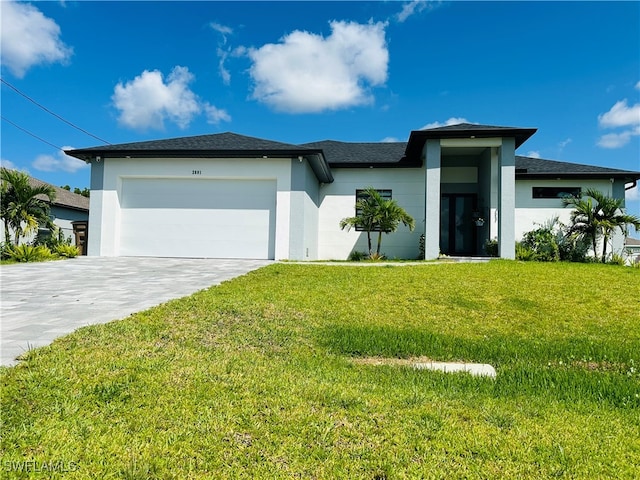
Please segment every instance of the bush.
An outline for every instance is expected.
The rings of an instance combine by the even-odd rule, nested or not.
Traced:
[[[529,246],[525,245],[521,242],[516,242],[516,246],[515,251],[516,259],[522,261],[532,261],[536,260],[536,254]]]
[[[610,257],[607,262],[608,264],[613,265],[625,266],[626,262],[624,257],[616,253],[612,253]]]
[[[588,252],[591,247],[588,238],[575,238],[568,235],[566,236],[562,236],[558,242],[560,261],[579,262],[584,263],[589,262]]]
[[[421,234],[419,238],[419,258],[417,259],[421,260],[425,259],[425,235]]]
[[[61,244],[55,247],[54,252],[61,257],[70,258],[74,258],[80,254],[80,251],[78,247],[74,245],[69,245]]]
[[[498,240],[496,239],[486,240],[484,247],[486,254],[492,257],[497,257],[498,255]]]
[[[361,261],[367,258],[368,254],[364,252],[354,251],[352,252],[351,252],[348,258],[349,261]]]
[[[1,242],[0,245],[0,259],[4,260],[9,258],[10,256],[10,250],[12,246],[12,244],[8,242]]]
[[[530,249],[534,254],[533,260],[540,261],[558,261],[560,257],[558,244],[555,235],[549,227],[542,227],[528,232],[523,236],[522,245]]]
[[[17,262],[34,262],[46,260],[53,258],[52,254],[48,247],[42,246],[34,246],[26,244],[19,245],[10,247],[9,252],[9,258]]]
[[[39,230],[33,242],[32,241],[33,246],[45,246],[51,250],[51,251],[55,251],[56,248],[61,245],[71,245],[71,237],[64,238],[64,233],[61,229],[56,227],[56,231],[52,232],[48,230],[43,229]]]

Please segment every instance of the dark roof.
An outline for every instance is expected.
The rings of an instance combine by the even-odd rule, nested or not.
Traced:
[[[60,207],[89,212],[89,198],[83,196],[53,185],[32,177],[29,177],[29,182],[33,188],[44,185],[51,187],[55,190],[56,194],[55,198],[51,205]],[[40,194],[37,198],[44,200],[49,200],[46,196]]]
[[[629,179],[627,181],[632,181],[640,179],[640,172],[636,172],[611,168],[572,163],[560,161],[522,156],[516,156],[516,178],[550,178],[548,177],[565,178],[605,177]]]
[[[361,143],[351,142],[342,142],[330,140],[315,142],[303,144],[304,147],[322,150],[326,159],[330,166],[339,167],[358,167],[375,166],[379,167],[390,166],[420,166],[421,162],[410,164],[404,155],[406,150],[407,142],[401,142]]]
[[[520,146],[537,131],[537,129],[473,124],[464,123],[454,125],[411,131],[406,153],[408,157],[416,157],[421,155],[427,139],[473,138],[514,137],[515,141],[515,149]]]
[[[69,155],[88,161],[96,156],[108,156],[115,153],[119,156],[155,156],[159,155],[168,156],[181,156],[188,155],[197,157],[252,155],[262,156],[267,155],[280,155],[285,156],[315,153],[312,149],[305,148],[298,145],[289,144],[226,132],[226,133],[174,138],[103,146],[65,151]]]
[[[224,133],[111,145],[65,151],[69,155],[88,161],[98,156],[139,157],[202,157],[206,158],[271,157],[281,158],[303,156],[308,159],[313,170],[320,181],[328,184],[334,180],[329,167],[418,167],[422,165],[422,152],[426,139],[514,137],[516,149],[534,133],[537,129],[463,123],[455,125],[412,131],[408,142],[370,143],[327,140],[296,145],[272,141],[228,132]],[[516,156],[516,178],[583,177],[607,176],[633,181],[640,179],[640,173],[628,171],[527,157]]]
[[[65,151],[68,155],[87,161],[99,156],[135,157],[139,158],[146,157],[207,158],[269,157],[284,158],[288,157],[305,156],[309,161],[310,165],[320,182],[329,183],[333,181],[333,177],[321,151],[316,149],[236,134],[231,132],[224,133],[148,141],[103,146]]]
[[[441,135],[442,132],[446,133],[449,132],[489,132],[494,136],[501,133],[517,130],[531,130],[533,135],[537,129],[531,128],[526,128],[503,126],[487,125],[468,123],[461,123],[456,124],[430,128],[425,128],[417,130],[416,132],[441,132],[438,136],[440,138],[456,138],[454,137],[446,137]]]

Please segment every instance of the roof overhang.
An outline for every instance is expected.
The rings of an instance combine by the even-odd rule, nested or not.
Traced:
[[[407,157],[416,158],[420,158],[425,144],[427,140],[436,139],[443,141],[444,146],[462,146],[464,143],[457,140],[467,139],[475,141],[467,142],[469,146],[494,146],[496,139],[505,138],[515,138],[515,149],[519,147],[538,130],[534,128],[494,127],[485,129],[481,128],[459,129],[455,130],[437,129],[415,130],[411,132],[406,151]]]
[[[70,205],[66,204],[58,203],[54,201],[51,205],[53,207],[61,208],[82,212],[87,213],[89,212],[89,208],[77,206]]]
[[[544,173],[540,172],[532,173],[528,173],[525,171],[518,171],[521,169],[516,169],[515,178],[523,180],[527,179],[536,180],[552,180],[556,179],[560,180],[565,179],[599,179],[608,178],[612,179],[623,180],[627,183],[631,182],[635,182],[640,179],[640,172],[623,171],[617,172],[556,172]]]
[[[285,158],[289,159],[300,158],[306,158],[319,181],[323,183],[332,183],[333,179],[329,166],[321,150],[306,149],[248,150],[231,149],[227,150],[189,150],[181,149],[177,150],[167,149],[103,149],[85,149],[65,150],[66,154],[89,163],[107,158],[124,158],[128,159],[143,158],[174,158],[178,159],[205,158]]]
[[[356,163],[350,162],[331,162],[330,164],[331,168],[371,168],[369,169],[378,168],[418,168],[422,166],[421,160],[407,157],[408,156],[403,156],[398,162],[360,162]]]

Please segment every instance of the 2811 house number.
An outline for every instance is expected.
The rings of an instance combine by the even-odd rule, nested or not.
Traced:
[[[201,175],[202,173],[202,171],[200,170],[192,170],[192,175]]]

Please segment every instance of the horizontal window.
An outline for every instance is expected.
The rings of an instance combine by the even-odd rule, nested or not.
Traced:
[[[381,190],[375,190],[380,194],[383,199],[392,199],[392,190],[388,189],[383,189]],[[356,189],[356,202],[360,200],[368,198],[366,190],[362,189]],[[356,231],[366,231],[366,229],[361,226],[356,225]],[[358,216],[363,212],[356,207],[356,216]],[[380,229],[379,227],[375,227],[371,230],[375,231],[379,231]]]
[[[576,197],[580,196],[581,192],[581,187],[532,187],[532,198],[559,198]]]
[[[382,198],[387,199],[391,199],[392,197],[392,190],[388,189],[383,189],[381,190],[376,190],[380,195]],[[356,190],[356,201],[367,198],[367,196],[368,198],[367,191],[363,189],[360,189]]]

